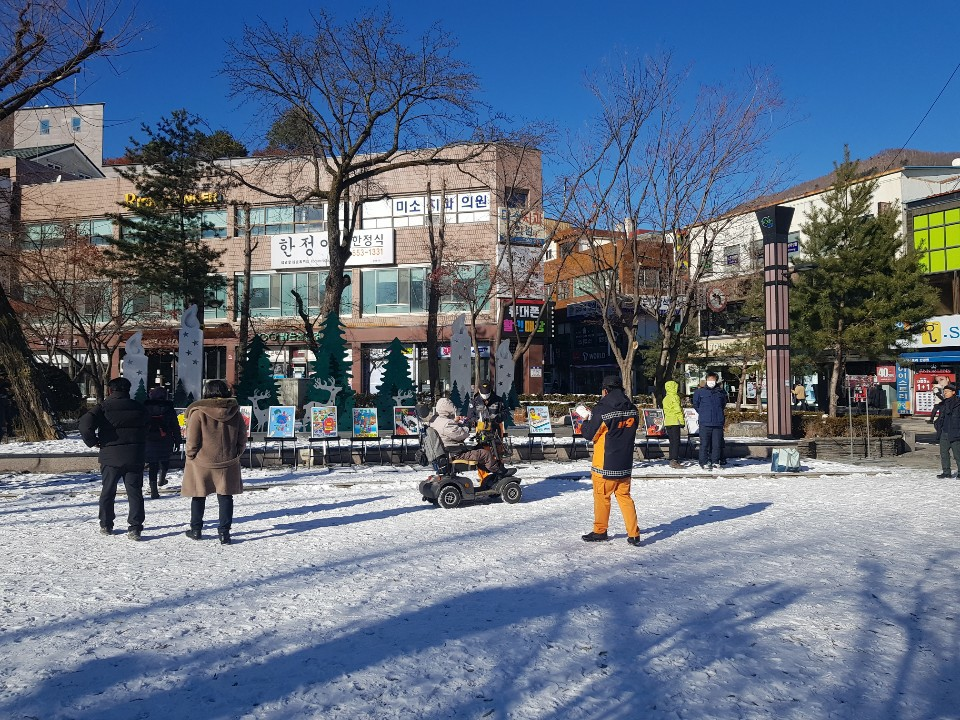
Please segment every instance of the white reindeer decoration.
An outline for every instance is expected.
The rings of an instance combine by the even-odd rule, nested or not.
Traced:
[[[399,390],[396,395],[392,396],[395,406],[404,406],[406,405],[405,401],[411,400],[414,398],[414,394],[412,390]]]
[[[260,390],[250,395],[249,400],[251,403],[253,413],[256,419],[258,430],[262,432],[267,426],[268,408],[260,408],[259,401],[269,398],[270,394],[270,390]]]
[[[336,385],[336,379],[331,377],[325,380],[316,377],[313,382],[315,389],[325,390],[330,394],[325,404],[328,405],[335,405],[337,396],[341,391],[343,389]]]

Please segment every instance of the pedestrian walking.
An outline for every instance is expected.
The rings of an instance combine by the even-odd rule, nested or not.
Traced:
[[[662,403],[662,407],[664,414],[664,425],[669,445],[669,467],[680,470],[683,466],[679,461],[681,428],[685,425],[686,421],[678,391],[678,383],[674,381],[667,381],[664,385],[664,395]]]
[[[156,387],[150,390],[148,399],[144,404],[148,414],[148,423],[145,459],[148,469],[148,476],[151,499],[160,498],[159,487],[167,484],[166,476],[169,468],[170,456],[180,444],[180,430],[173,402],[167,399],[167,390],[162,387]]]
[[[216,492],[219,506],[218,534],[221,545],[230,545],[234,503],[233,497],[243,492],[240,459],[246,446],[246,428],[237,402],[231,395],[229,386],[223,380],[211,380],[206,383],[202,399],[191,404],[186,410],[186,423],[185,464],[181,492],[182,496],[191,498],[190,528],[184,534],[194,540],[201,540],[206,497]]]
[[[99,522],[101,534],[109,535],[113,533],[115,517],[115,502],[118,484],[122,479],[128,500],[128,538],[140,541],[145,518],[143,495],[143,476],[147,419],[147,412],[143,405],[130,397],[131,382],[123,377],[110,380],[108,384],[109,396],[80,418],[79,426],[81,436],[86,446],[99,448],[102,485],[99,501]]]
[[[717,384],[718,376],[715,372],[707,373],[705,386],[698,389],[694,394],[692,402],[698,413],[700,436],[699,463],[702,468],[711,470],[720,466],[722,456],[724,439],[723,432],[725,421],[725,409],[727,398],[725,391]]]
[[[617,376],[606,376],[602,382],[601,399],[591,411],[579,406],[577,412],[587,416],[582,425],[582,435],[594,443],[591,474],[593,484],[594,518],[593,530],[581,537],[586,542],[608,541],[608,526],[611,507],[611,497],[616,497],[627,531],[629,545],[640,546],[640,539],[635,504],[630,494],[636,433],[639,425],[639,413],[636,407],[625,394],[621,379]]]
[[[958,468],[958,475],[960,475],[960,399],[957,395],[957,386],[953,383],[949,383],[942,387],[943,399],[938,405],[938,410],[935,425],[937,432],[941,460],[942,472],[936,477],[942,479],[953,477],[950,457],[951,451]]]

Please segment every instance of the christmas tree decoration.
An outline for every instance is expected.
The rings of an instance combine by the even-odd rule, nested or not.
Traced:
[[[266,351],[266,345],[260,335],[255,335],[249,343],[246,357],[243,362],[241,372],[241,382],[237,385],[236,392],[238,404],[251,406],[253,415],[252,432],[267,432],[268,407],[280,405],[276,382],[273,376],[272,367]]]
[[[350,366],[347,360],[347,344],[345,334],[346,329],[340,320],[338,312],[332,311],[327,317],[319,336],[318,349],[307,387],[306,400],[325,406],[336,405],[338,412],[338,429],[348,431],[352,429],[353,411],[355,394],[350,385],[351,375]]]
[[[376,406],[381,418],[393,418],[393,407],[398,406],[408,406],[414,403],[415,394],[413,381],[410,374],[410,364],[402,343],[395,337],[389,348],[380,385],[376,390],[377,394]]]

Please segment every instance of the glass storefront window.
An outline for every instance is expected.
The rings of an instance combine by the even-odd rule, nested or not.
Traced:
[[[427,281],[427,268],[390,268],[380,269],[361,270],[362,286],[362,310],[364,314],[406,314],[426,311]]]
[[[296,301],[290,290],[298,292],[306,304],[308,312],[316,314],[322,303],[327,271],[315,272],[285,273],[254,273],[251,277],[251,289],[250,308],[252,317],[297,317]],[[340,315],[350,315],[352,311],[352,285],[348,285],[344,290],[341,299]],[[235,303],[234,318],[238,320],[243,290],[243,276],[238,274],[235,278]],[[351,276],[351,270],[346,273]]]

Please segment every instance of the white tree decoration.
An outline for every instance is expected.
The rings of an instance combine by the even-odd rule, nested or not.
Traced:
[[[202,396],[203,364],[203,334],[197,317],[198,309],[194,303],[183,313],[179,339],[177,375],[185,393],[193,395],[193,399],[198,401]]]
[[[471,355],[472,343],[465,324],[465,315],[461,314],[453,322],[451,335],[450,372],[451,388],[455,385],[459,392],[461,401],[469,396],[471,385]]]
[[[142,344],[142,331],[138,330],[125,342],[125,353],[122,366],[122,376],[131,382],[131,398],[135,395],[141,382],[143,382],[145,390],[149,390],[148,365],[148,360]]]

